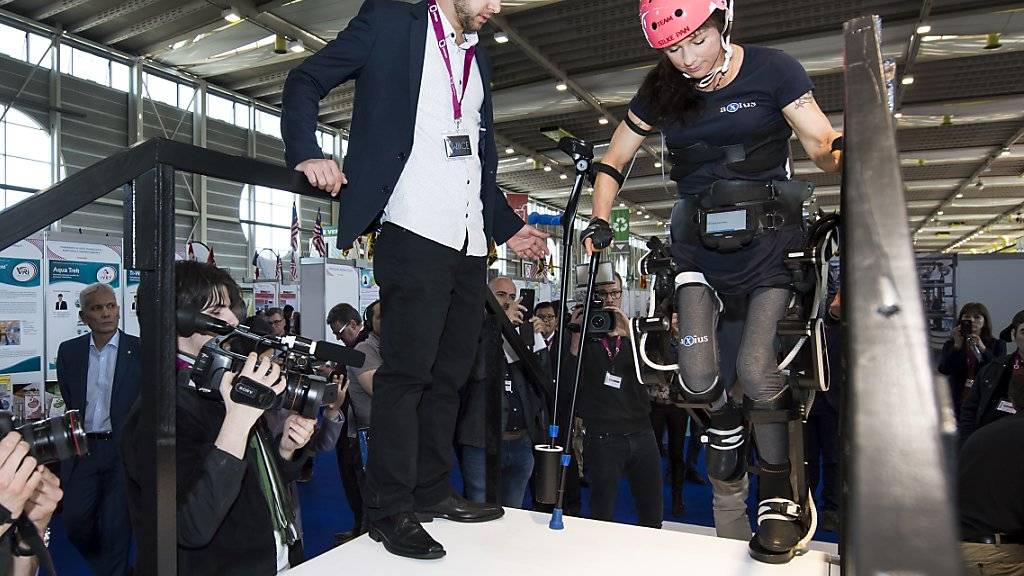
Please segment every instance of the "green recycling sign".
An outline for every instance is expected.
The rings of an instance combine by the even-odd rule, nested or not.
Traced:
[[[614,208],[611,213],[610,225],[614,233],[614,240],[617,242],[628,242],[629,238],[630,223],[630,212],[628,208]]]

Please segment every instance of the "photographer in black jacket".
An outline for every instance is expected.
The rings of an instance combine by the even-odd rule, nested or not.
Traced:
[[[663,500],[661,458],[650,420],[650,400],[646,386],[637,380],[629,339],[628,320],[620,308],[622,297],[622,278],[616,273],[614,283],[595,286],[595,296],[601,298],[605,309],[614,312],[615,328],[605,336],[583,336],[583,363],[578,401],[579,411],[586,428],[584,440],[584,474],[590,485],[591,518],[610,521],[614,512],[620,478],[626,476],[636,505],[639,525],[660,529],[663,518]],[[571,382],[580,351],[582,306],[578,306],[574,311],[571,322],[570,361],[563,363],[562,382]]]
[[[1005,417],[1017,413],[1009,397],[1010,381],[1015,378],[1024,378],[1024,316],[1024,309],[1014,316],[1010,325],[1006,331],[1018,348],[1014,353],[997,357],[979,370],[975,384],[968,392],[960,413],[959,427],[961,446],[975,432],[982,427]]]
[[[262,410],[232,401],[229,394],[234,380],[243,376],[270,387],[279,395],[286,385],[276,364],[251,353],[239,373],[227,373],[214,393],[200,391],[191,379],[192,364],[202,347],[212,336],[199,333],[178,338],[178,384],[176,398],[176,444],[178,559],[178,573],[191,575],[272,575],[288,568],[288,549],[297,539],[286,485],[297,479],[306,456],[301,449],[309,440],[314,427],[297,418],[281,438],[272,438],[267,431]],[[191,308],[234,325],[239,321],[230,308],[241,299],[238,286],[227,272],[208,264],[183,260],[175,264],[176,304],[179,309]],[[141,452],[150,448],[133,442],[140,421],[137,404],[126,423],[122,449],[127,476],[129,507],[134,524],[138,524],[143,495],[140,473]]]

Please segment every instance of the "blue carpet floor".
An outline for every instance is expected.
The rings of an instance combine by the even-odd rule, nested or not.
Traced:
[[[319,454],[316,459],[313,481],[299,485],[306,555],[311,558],[331,548],[334,533],[350,530],[353,524],[353,517],[347,503],[341,483],[334,452]],[[672,517],[670,510],[670,486],[664,483],[665,521],[679,522],[713,527],[711,485],[685,484],[683,493],[686,509],[685,515],[681,518]],[[62,518],[58,515],[52,524],[51,552],[60,576],[87,576],[91,574],[81,557],[67,539],[63,526]],[[632,499],[627,485],[623,481],[616,507],[615,521],[625,523],[636,523],[636,518]],[[814,539],[829,542],[837,542],[837,535],[819,528]],[[583,516],[588,514],[588,490],[583,488]],[[749,509],[753,510],[756,491],[752,485],[751,496],[748,500]],[[461,479],[456,471],[453,481],[457,489],[461,489]],[[703,474],[703,457],[698,466]]]

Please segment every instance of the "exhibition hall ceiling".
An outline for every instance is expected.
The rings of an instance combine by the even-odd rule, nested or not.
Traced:
[[[737,0],[734,42],[781,48],[799,59],[811,75],[819,103],[838,130],[843,130],[842,23],[860,15],[879,14],[883,21],[883,54],[898,61],[898,142],[905,186],[908,223],[920,251],[992,252],[1015,244],[1024,233],[1024,7],[1020,1],[982,0]],[[573,177],[570,162],[556,147],[556,135],[564,132],[596,143],[599,157],[640,82],[659,56],[644,43],[634,0],[520,0],[503,2],[502,13],[482,31],[482,41],[493,57],[496,135],[502,157],[498,182],[509,192],[524,192],[550,205],[563,206]],[[143,56],[275,106],[280,104],[282,87],[288,71],[337,34],[359,10],[361,0],[0,0],[2,8],[131,54]],[[672,183],[663,177],[660,136],[652,136],[637,158],[620,199],[633,209],[632,230],[641,235],[663,233],[674,195]],[[839,203],[839,177],[818,171],[794,141],[795,175],[816,182],[815,203],[823,210],[836,210]],[[345,130],[351,118],[353,89],[349,85],[335,90],[322,102],[320,121]],[[283,54],[274,53],[278,34],[289,41]],[[589,210],[589,198],[583,198],[581,209]]]

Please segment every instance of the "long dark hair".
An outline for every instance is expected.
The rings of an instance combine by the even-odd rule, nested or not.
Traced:
[[[963,305],[956,320],[961,321],[965,316],[970,315],[979,314],[984,317],[984,324],[980,332],[980,336],[985,343],[993,339],[991,325],[991,320],[990,315],[987,309],[983,304],[976,302],[970,302]]]
[[[702,102],[698,95],[697,85],[699,80],[685,77],[671,62],[666,54],[662,52],[660,61],[646,76],[638,92],[638,99],[642,102],[648,103],[653,122],[660,127],[673,123],[684,124],[701,112]],[[717,9],[711,16],[697,31],[712,26],[721,34],[725,26],[725,13]]]

